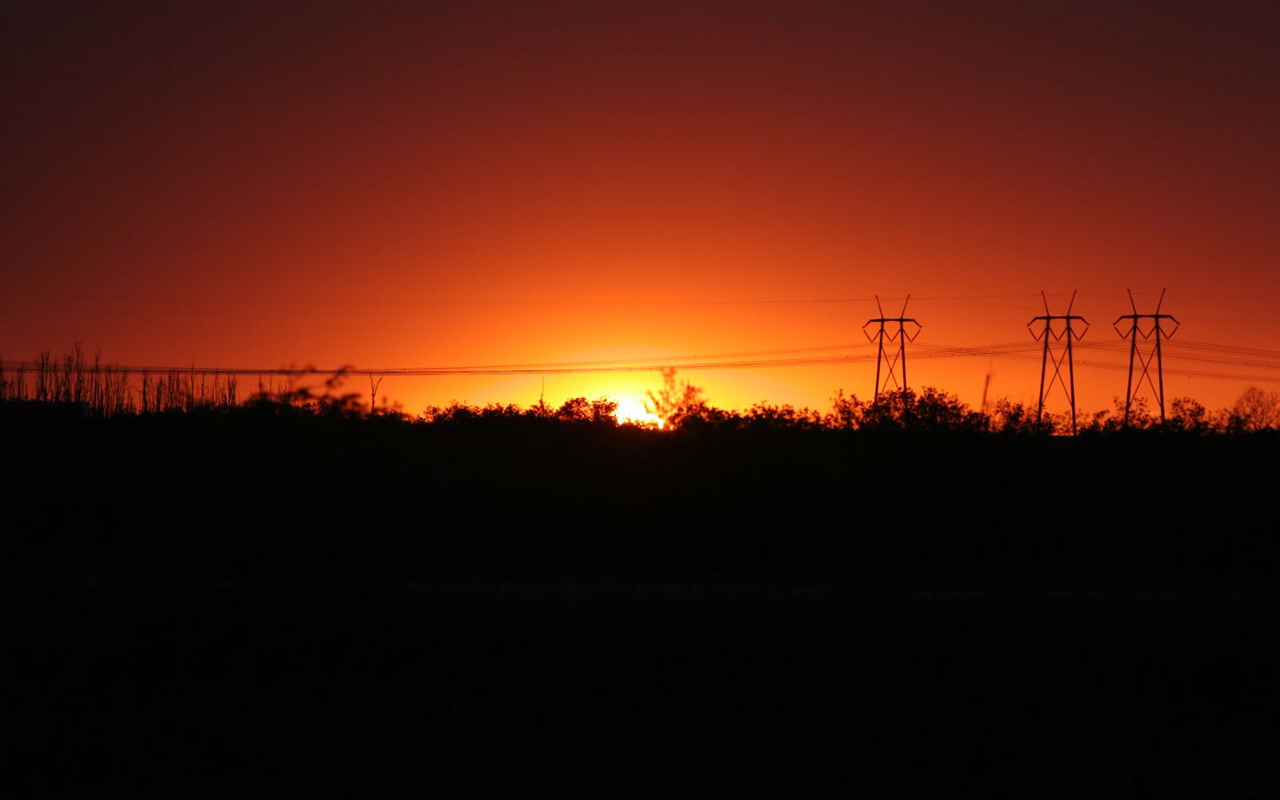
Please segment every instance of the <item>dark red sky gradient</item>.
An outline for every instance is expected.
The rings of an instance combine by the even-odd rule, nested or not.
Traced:
[[[12,360],[81,343],[119,363],[218,366],[449,366],[707,355],[860,343],[879,294],[894,315],[908,292],[924,345],[965,347],[1024,341],[1045,289],[1057,314],[1077,288],[1076,310],[1094,324],[1085,342],[1118,342],[1110,322],[1128,311],[1127,288],[1147,313],[1167,287],[1164,309],[1183,323],[1174,340],[1280,350],[1280,233],[1280,14],[1273,3],[1165,2],[1129,3],[399,3],[19,3],[4,12],[0,163],[4,176],[0,269],[0,353]],[[761,400],[825,407],[836,388],[865,397],[873,390],[874,361],[832,365],[688,373],[716,405],[739,408]],[[1035,401],[1039,361],[948,357],[911,362],[911,384],[941,386],[976,404],[990,372],[992,395]],[[383,388],[415,412],[428,402],[533,402],[544,388],[541,376],[391,380]],[[1250,382],[1277,389],[1280,361],[1264,367],[1185,362],[1177,367],[1243,375],[1229,380],[1170,374],[1167,392],[1225,406]],[[642,394],[654,373],[548,375],[546,397]],[[1080,404],[1099,410],[1124,391],[1124,372],[1081,366]],[[1121,364],[1123,354],[1093,352],[1088,358]]]

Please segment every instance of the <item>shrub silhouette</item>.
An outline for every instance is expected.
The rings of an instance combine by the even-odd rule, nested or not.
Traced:
[[[1047,414],[1039,416],[1028,406],[1003,398],[995,402],[987,422],[989,430],[1007,434],[1036,435],[1051,434],[1060,429],[1058,421],[1053,415]],[[1069,419],[1066,427],[1069,431]]]
[[[823,418],[824,426],[828,428],[844,430],[853,430],[861,427],[867,405],[864,401],[859,400],[856,395],[845,396],[842,389],[838,389],[832,399],[832,410]]]
[[[986,418],[980,413],[972,410],[955,396],[933,387],[926,387],[918,394],[911,389],[882,395],[864,408],[860,428],[866,430],[881,430],[894,429],[931,432],[966,430],[978,431],[986,429]]]

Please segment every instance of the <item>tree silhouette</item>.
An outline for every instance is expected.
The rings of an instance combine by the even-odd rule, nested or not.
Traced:
[[[1280,393],[1273,391],[1267,391],[1255,386],[1252,386],[1243,391],[1232,408],[1232,413],[1240,427],[1248,431],[1280,428]]]
[[[576,422],[585,422],[617,425],[616,413],[617,403],[605,397],[590,401],[583,397],[567,399],[555,414],[556,418],[563,421]]]
[[[1225,415],[1221,413],[1213,415],[1200,403],[1191,398],[1181,397],[1174,399],[1171,404],[1171,412],[1165,424],[1165,430],[1178,431],[1200,435],[1206,434],[1218,429],[1224,428],[1226,424]]]
[[[711,410],[702,396],[704,390],[689,383],[687,379],[677,380],[675,368],[664,368],[662,372],[663,380],[663,387],[656,391],[649,389],[646,393],[647,400],[644,405],[646,411],[660,418],[666,428],[675,429],[691,420],[707,420],[711,415]]]

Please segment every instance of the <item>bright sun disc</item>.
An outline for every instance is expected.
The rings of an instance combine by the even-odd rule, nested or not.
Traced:
[[[617,404],[616,417],[619,423],[627,423],[643,425],[655,425],[662,428],[662,420],[646,410],[642,402],[632,397],[616,398]]]

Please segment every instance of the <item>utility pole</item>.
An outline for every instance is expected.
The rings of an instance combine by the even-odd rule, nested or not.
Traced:
[[[1046,397],[1056,384],[1062,387],[1067,396],[1071,413],[1071,429],[1073,436],[1077,431],[1077,411],[1073,363],[1073,341],[1081,340],[1090,323],[1081,316],[1071,314],[1076,294],[1074,290],[1066,315],[1051,315],[1044,292],[1041,292],[1046,314],[1034,318],[1027,324],[1029,329],[1035,322],[1044,322],[1043,329],[1038,332],[1032,330],[1033,339],[1044,342],[1037,420],[1042,420]],[[1073,320],[1079,320],[1086,327],[1078,332],[1072,326]],[[1063,381],[1061,371],[1064,360],[1067,367],[1067,381]],[[1046,387],[1046,376],[1050,364],[1053,369],[1053,375]],[[1062,346],[1054,353],[1053,342],[1061,342]],[[1061,329],[1055,329],[1054,321],[1062,321]]]
[[[1122,338],[1127,338],[1131,341],[1129,364],[1128,385],[1125,404],[1125,425],[1129,423],[1132,402],[1145,379],[1155,395],[1159,406],[1161,423],[1165,423],[1165,403],[1163,379],[1161,341],[1172,337],[1180,324],[1173,316],[1159,313],[1166,290],[1162,289],[1155,313],[1138,315],[1131,291],[1128,291],[1133,314],[1118,317],[1113,326]],[[1167,319],[1173,321],[1174,329],[1166,331],[1160,323]],[[1128,331],[1122,331],[1119,326],[1120,320],[1131,320]],[[1139,338],[1152,342],[1144,351],[1138,347]],[[1156,383],[1152,382],[1150,371],[1152,361],[1155,361]],[[1141,370],[1135,387],[1135,362],[1140,366]],[[1150,320],[1149,327],[1144,328],[1142,320]]]
[[[922,326],[914,319],[903,316],[910,297],[908,293],[898,318],[886,318],[877,294],[876,298],[877,306],[881,316],[867,321],[862,328],[868,340],[878,344],[875,393],[874,398],[878,400],[883,391],[887,390],[890,383],[904,394],[908,391],[905,344],[914,341]],[[879,326],[873,334],[867,329],[874,324]],[[897,343],[896,352],[893,352],[893,342]],[[908,333],[907,324],[913,326]],[[882,365],[884,369],[882,382]],[[886,341],[890,346],[886,348]]]

